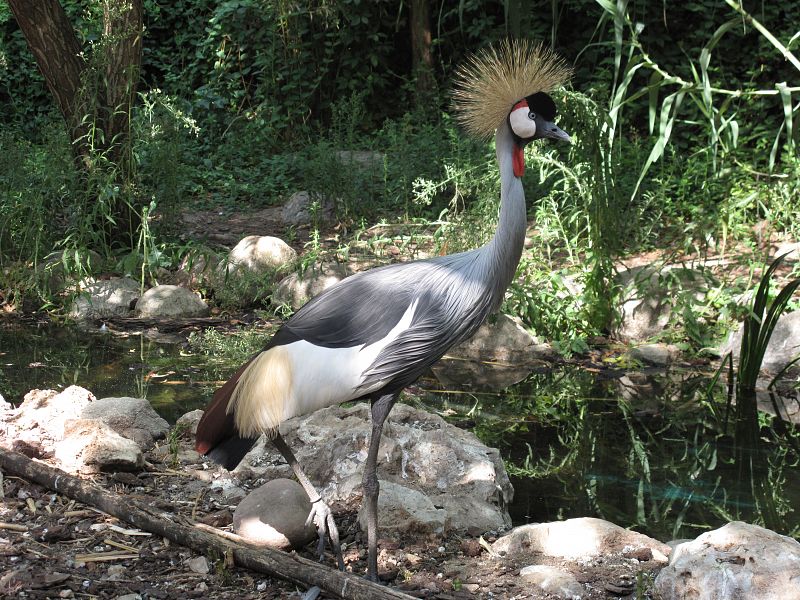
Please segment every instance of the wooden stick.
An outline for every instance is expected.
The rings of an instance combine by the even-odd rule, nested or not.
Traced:
[[[0,448],[0,468],[98,509],[136,527],[153,533],[201,553],[206,553],[212,549],[224,556],[232,556],[234,563],[246,568],[280,578],[304,587],[317,586],[346,600],[392,599],[399,600],[411,600],[411,596],[371,582],[352,574],[338,571],[297,555],[251,545],[229,539],[169,520],[167,515],[159,514],[135,501],[109,492],[41,462],[32,460],[21,454]]]

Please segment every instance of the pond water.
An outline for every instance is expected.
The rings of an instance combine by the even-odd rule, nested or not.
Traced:
[[[490,390],[492,375],[444,390],[433,377],[423,379],[406,399],[475,432],[485,442],[502,450],[516,493],[510,510],[515,524],[594,515],[664,540],[694,536],[732,520],[746,520],[800,539],[800,465],[800,429],[791,424],[800,414],[797,398],[752,397],[730,404],[721,385],[707,394],[711,374],[685,370],[588,369],[569,365],[555,368],[536,366],[522,381],[499,392]],[[184,412],[205,406],[214,391],[236,367],[210,354],[193,353],[185,343],[167,343],[136,334],[126,336],[37,323],[0,322],[0,395],[15,404],[32,388],[62,389],[76,383],[98,396],[143,396],[171,423]]]

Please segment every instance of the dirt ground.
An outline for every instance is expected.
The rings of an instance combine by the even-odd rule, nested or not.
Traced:
[[[72,598],[177,599],[188,598],[241,599],[300,598],[306,591],[276,577],[225,564],[224,558],[212,552],[201,554],[135,528],[97,510],[25,480],[5,474],[0,515],[0,598]],[[549,599],[558,597],[534,591],[518,577],[520,568],[532,564],[549,564],[569,570],[587,589],[584,599],[645,598],[639,591],[648,589],[660,565],[641,554],[610,555],[579,563],[561,561],[534,554],[517,560],[491,555],[480,539],[458,535],[422,539],[410,536],[379,541],[379,571],[384,583],[413,597],[441,599],[473,598],[522,599]],[[147,468],[139,473],[120,472],[91,476],[93,483],[120,496],[121,501],[140,503],[185,524],[197,522],[229,530],[235,505],[225,499],[219,489],[212,490],[208,484],[216,468],[203,462],[191,449],[191,440],[182,440],[177,464],[166,445],[147,453]],[[366,544],[352,511],[336,513],[342,540],[347,571],[362,575],[366,569]],[[316,560],[314,542],[299,552],[304,557]],[[328,555],[325,562],[335,569],[333,557]],[[255,487],[255,482],[244,482],[243,488]],[[335,598],[324,591],[320,598]]]

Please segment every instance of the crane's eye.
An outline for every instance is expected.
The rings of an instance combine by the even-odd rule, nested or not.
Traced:
[[[532,111],[531,110],[528,114],[528,118],[533,121],[536,119],[536,114]]]

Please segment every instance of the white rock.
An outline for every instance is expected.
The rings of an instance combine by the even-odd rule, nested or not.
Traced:
[[[284,304],[289,305],[292,309],[297,310],[312,298],[347,277],[348,273],[342,265],[334,264],[326,264],[322,265],[316,265],[306,270],[302,273],[292,273],[282,279],[273,290],[272,304],[278,306]]]
[[[268,482],[248,494],[237,507],[233,516],[233,526],[235,532],[253,543],[279,549],[300,549],[316,537],[316,530],[313,524],[306,525],[305,523],[311,509],[311,504],[305,491],[299,483],[292,480],[280,478]]]
[[[533,552],[540,553],[546,556],[562,558],[571,560],[586,559],[643,547],[656,551],[667,557],[671,551],[669,546],[642,534],[625,529],[602,519],[585,517],[547,523],[523,525],[515,528],[495,542],[492,547],[495,552],[502,553],[513,556]]]
[[[144,458],[141,449],[135,442],[119,435],[99,419],[71,419],[64,424],[64,438],[55,444],[55,457],[64,469],[71,472],[94,473],[109,469],[132,470],[140,469],[144,464]]]
[[[200,574],[207,574],[210,570],[208,562],[205,556],[198,556],[187,560],[186,563],[187,566],[192,572]]]
[[[78,386],[70,386],[60,393],[54,390],[32,390],[26,394],[21,405],[14,410],[9,411],[8,422],[16,429],[17,434],[12,437],[18,439],[25,436],[24,432],[32,432],[38,437],[44,440],[56,441],[62,439],[64,434],[64,425],[67,420],[79,418],[86,407],[95,400],[94,395],[87,390]]]
[[[297,253],[293,248],[277,237],[252,235],[242,238],[230,252],[227,260],[228,272],[231,273],[243,270],[256,275],[268,275],[280,269],[285,269],[297,259]]]
[[[732,522],[720,528],[701,535],[693,541],[681,544],[676,547],[669,565],[661,570],[655,581],[655,595],[663,600],[675,600],[689,598],[696,600],[800,600],[800,542],[755,525],[739,522]]]
[[[530,565],[521,569],[520,576],[524,581],[539,588],[543,592],[554,595],[561,598],[572,600],[578,600],[584,596],[584,587],[577,581],[573,575],[561,569],[555,567],[544,565]]]
[[[662,343],[654,343],[652,344],[645,344],[631,348],[628,354],[630,357],[642,363],[658,366],[665,366],[675,361],[680,354],[680,350],[674,345]]]
[[[154,318],[180,318],[203,317],[209,315],[209,309],[205,302],[189,289],[173,285],[158,285],[146,291],[138,301],[136,307],[136,313],[137,317]]]
[[[70,317],[77,320],[88,320],[107,317],[126,317],[132,313],[132,308],[139,298],[141,289],[139,283],[129,278],[112,278],[107,280],[103,280],[87,285],[73,302],[68,312]]]
[[[449,425],[441,417],[398,403],[387,418],[379,450],[378,473],[383,487],[386,481],[418,490],[446,512],[445,531],[468,531],[475,535],[507,528],[511,522],[506,508],[513,496],[513,491],[498,451],[483,445],[474,434]],[[309,476],[329,504],[336,503],[355,509],[361,505],[361,484],[371,428],[368,404],[360,403],[351,407],[330,407],[302,417],[291,419],[281,425],[281,432]],[[263,437],[238,468],[244,474],[271,479],[291,476],[291,471],[271,444],[264,444]]]
[[[535,358],[549,357],[555,354],[548,344],[543,344],[523,326],[521,320],[517,317],[512,317],[503,313],[499,313],[486,321],[471,338],[447,350],[447,356],[476,360],[487,360],[511,363],[530,361]]]
[[[380,486],[380,493],[378,501],[378,526],[381,533],[402,532],[412,532],[422,534],[440,534],[444,532],[447,515],[445,510],[436,508],[431,500],[421,492],[389,481],[381,481]],[[359,524],[364,532],[367,528],[366,512],[363,504],[358,514]]]
[[[186,413],[176,420],[175,427],[185,431],[188,435],[195,436],[198,428],[199,422],[203,414],[203,409],[197,409]]]

